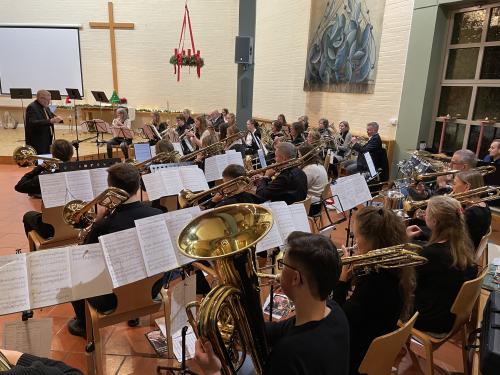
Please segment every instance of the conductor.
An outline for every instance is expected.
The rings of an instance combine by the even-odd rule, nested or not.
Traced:
[[[48,107],[51,100],[51,93],[45,90],[39,90],[36,96],[36,100],[29,105],[26,110],[25,138],[26,144],[34,147],[38,154],[46,154],[50,153],[50,147],[54,138],[54,124],[59,123],[64,120],[60,117],[53,114]]]

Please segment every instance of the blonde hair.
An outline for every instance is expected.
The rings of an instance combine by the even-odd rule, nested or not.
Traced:
[[[459,173],[455,176],[464,183],[469,185],[469,189],[474,189],[485,186],[484,185],[484,179],[482,175],[482,174],[477,171],[472,170],[468,170]]]
[[[436,243],[440,241],[447,241],[449,245],[452,257],[452,267],[463,270],[474,263],[473,258],[474,248],[466,227],[461,205],[457,200],[447,196],[434,196],[429,201],[427,212],[428,218],[435,221],[435,226],[428,244]]]

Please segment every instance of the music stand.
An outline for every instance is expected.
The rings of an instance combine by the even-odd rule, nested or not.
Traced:
[[[73,100],[74,108],[75,129],[76,131],[76,141],[78,145],[79,143],[78,124],[77,112],[76,105],[76,100],[82,100],[82,97],[78,89],[65,88],[69,98]],[[76,147],[77,161],[79,161],[79,149],[80,148]]]
[[[106,95],[103,91],[91,91],[92,95],[93,95],[95,100],[99,102],[100,114],[101,119],[102,117],[102,103],[109,103],[109,100]]]
[[[33,95],[32,94],[32,89],[30,88],[11,88],[10,91],[10,95],[11,99],[20,99],[21,101],[22,106],[23,124],[25,128],[25,135],[26,133],[25,113],[23,99],[32,99]]]
[[[61,100],[62,98],[59,90],[47,90],[51,95],[51,100]]]

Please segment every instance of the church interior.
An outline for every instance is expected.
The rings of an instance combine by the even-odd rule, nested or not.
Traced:
[[[490,319],[500,319],[500,135],[500,4],[497,0],[227,0],[65,1],[3,0],[0,15],[0,363],[0,371],[9,374],[369,374],[472,374],[499,374],[500,334]]]

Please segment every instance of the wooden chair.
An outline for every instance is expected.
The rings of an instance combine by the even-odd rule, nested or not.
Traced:
[[[321,196],[321,200],[318,202],[313,204],[317,205],[316,204],[320,206],[320,208],[319,212],[310,216],[312,217],[317,229],[317,231],[320,231],[324,224],[323,221],[323,216],[324,200],[328,198],[331,195],[330,188],[332,180],[330,178],[325,186]],[[327,216],[329,219],[331,225],[331,220],[327,212]],[[321,226],[320,228],[318,225],[318,220]]]
[[[462,342],[462,357],[465,375],[469,375],[468,354],[466,349],[467,341],[467,324],[480,293],[483,280],[487,273],[485,270],[478,278],[464,282],[451,308],[451,313],[455,314],[455,320],[452,329],[443,336],[437,337],[428,332],[423,332],[413,327],[410,334],[424,346],[427,358],[426,375],[434,375],[433,360],[433,352],[457,333],[460,333]]]
[[[166,208],[169,213],[178,209],[178,197],[176,196],[168,196],[160,198],[160,205]]]
[[[88,373],[100,375],[104,374],[103,348],[101,340],[100,329],[109,326],[113,325],[143,316],[156,313],[162,308],[162,300],[153,300],[151,297],[151,290],[154,284],[163,277],[163,274],[157,275],[117,288],[113,290],[117,298],[117,307],[111,314],[103,314],[99,312],[86,301],[86,322],[87,342],[86,351],[91,354],[88,357]]]
[[[310,209],[311,203],[311,197],[308,196],[307,198],[302,201],[295,202],[295,204],[303,204],[305,208],[306,212],[307,215]]]
[[[478,265],[484,268],[487,266],[488,262],[488,242],[490,237],[492,233],[492,229],[490,225],[488,232],[482,237],[482,238],[476,250],[475,255],[475,260]]]
[[[392,371],[391,371],[397,357],[411,333],[414,324],[418,315],[418,311],[408,321],[397,330],[382,336],[375,338],[368,349],[358,370],[361,373],[371,375],[390,375]]]
[[[52,225],[54,229],[54,236],[48,239],[43,238],[39,233],[33,230],[28,233],[29,251],[34,251],[63,246],[77,243],[79,231],[64,222],[62,215],[63,208],[62,206],[50,208],[44,208],[42,204],[42,220],[44,223]]]

